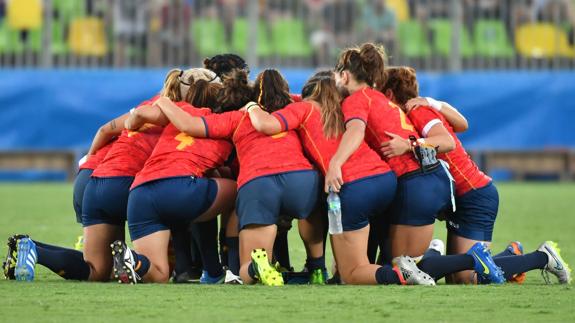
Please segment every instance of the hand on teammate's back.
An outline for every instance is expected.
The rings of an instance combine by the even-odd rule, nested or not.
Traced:
[[[409,151],[411,146],[409,140],[405,139],[398,135],[390,132],[385,133],[393,139],[383,143],[380,149],[385,157],[389,158],[399,156]]]

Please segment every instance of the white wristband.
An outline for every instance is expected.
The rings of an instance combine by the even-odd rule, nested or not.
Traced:
[[[425,98],[431,107],[437,111],[440,111],[442,108],[442,104],[441,102],[430,97],[425,97]]]
[[[135,109],[136,108],[133,108],[129,110],[129,114],[132,115],[134,113]]]

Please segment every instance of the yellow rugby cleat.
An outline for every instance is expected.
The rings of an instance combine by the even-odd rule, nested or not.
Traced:
[[[283,286],[284,284],[283,278],[280,272],[278,272],[276,268],[272,267],[269,262],[266,251],[266,250],[262,248],[260,249],[254,249],[251,254],[252,264],[255,270],[260,281],[263,285],[270,286]]]

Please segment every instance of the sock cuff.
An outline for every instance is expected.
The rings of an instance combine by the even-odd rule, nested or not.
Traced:
[[[323,256],[321,257],[314,258],[308,257],[306,260],[306,266],[309,271],[312,271],[319,268],[320,269],[324,269],[325,267],[325,257]]]

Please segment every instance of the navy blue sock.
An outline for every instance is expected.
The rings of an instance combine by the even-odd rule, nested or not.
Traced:
[[[474,270],[474,260],[472,256],[464,254],[460,255],[435,256],[427,257],[423,257],[421,261],[417,264],[420,269],[430,275],[434,280],[438,280],[450,274],[466,270]]]
[[[215,218],[209,221],[196,223],[192,228],[192,233],[200,251],[203,267],[211,277],[221,277],[224,273],[219,257],[218,242],[218,226],[217,219]]]
[[[36,248],[38,256],[38,260],[37,263],[44,266],[65,279],[70,280],[74,280],[87,281],[90,274],[90,266],[84,261],[82,252],[75,250],[49,245],[34,241],[36,244]]]
[[[135,251],[131,250],[133,256],[136,264],[134,268],[134,269],[138,275],[142,278],[143,278],[146,273],[147,273],[150,267],[150,262],[148,258],[144,255],[136,253]]]
[[[385,265],[377,269],[375,276],[377,283],[380,284],[386,285],[393,284],[400,285],[401,281],[399,277],[397,272],[390,266],[389,265]]]
[[[45,249],[54,250],[60,250],[63,248],[61,247],[47,244],[34,240],[33,241],[37,247],[39,246]]]
[[[503,257],[494,258],[494,262],[504,271],[504,275],[506,279],[511,279],[514,275],[530,271],[536,269],[543,269],[547,265],[548,261],[548,257],[544,252],[536,251],[531,253],[519,256],[518,255]]]
[[[492,256],[492,258],[505,257],[512,256],[516,255],[508,248],[505,249],[505,250],[500,253],[496,254],[497,255]]]
[[[226,243],[228,248],[227,252],[228,260],[228,267],[231,272],[235,275],[239,275],[240,266],[239,253],[239,237],[226,237]]]
[[[314,258],[308,257],[306,260],[306,267],[308,270],[310,272],[317,269],[325,269],[325,258],[323,255],[322,257]]]
[[[174,270],[176,275],[179,275],[191,269],[193,260],[191,253],[191,236],[188,230],[184,229],[185,230],[172,230],[172,245],[174,250],[175,258],[175,266]]]
[[[279,262],[280,266],[288,270],[292,269],[289,255],[288,240],[288,231],[284,231],[282,232],[278,232],[274,243],[273,251],[273,255],[276,261]]]
[[[219,249],[219,257],[221,261],[222,266],[226,267],[230,267],[228,261],[229,260],[228,253],[229,247],[227,243],[227,238],[225,235],[226,229],[224,225],[220,222],[220,227],[218,235]]]
[[[422,260],[428,258],[432,257],[441,256],[441,253],[438,251],[434,249],[428,248],[430,249],[427,249],[422,258]]]

